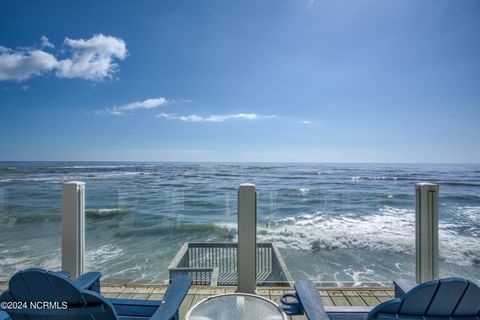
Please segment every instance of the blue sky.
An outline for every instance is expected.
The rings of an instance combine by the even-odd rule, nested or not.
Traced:
[[[170,161],[399,162],[480,162],[480,2],[475,0],[369,1],[348,0],[184,1],[9,1],[0,2],[0,160],[91,160]]]

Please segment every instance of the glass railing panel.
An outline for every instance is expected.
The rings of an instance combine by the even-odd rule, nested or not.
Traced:
[[[439,252],[440,256],[439,271],[441,277],[458,276],[476,280],[480,280],[480,165],[465,165],[459,164],[455,165],[444,166],[437,173],[438,178],[436,182],[440,185],[439,200]]]
[[[479,211],[480,169],[478,165],[285,164],[192,164],[170,163],[144,164],[129,163],[0,163],[0,277],[8,277],[18,270],[30,267],[43,267],[56,270],[60,269],[61,241],[61,201],[62,183],[71,180],[86,181],[86,269],[101,271],[106,279],[132,281],[162,281],[168,279],[168,266],[184,242],[237,242],[237,190],[241,183],[250,182],[256,184],[258,195],[258,242],[274,242],[293,278],[310,278],[319,282],[334,284],[385,283],[397,278],[415,278],[415,182],[428,181],[440,184],[439,205],[440,275],[480,279],[480,231]],[[235,265],[233,248],[203,251],[206,258],[224,252],[227,265]],[[271,257],[273,251],[264,247],[264,256]]]
[[[161,282],[169,279],[168,267],[184,243],[189,242],[211,243],[216,242],[233,242],[236,238],[237,185],[226,182],[228,177],[216,175],[208,165],[182,164],[148,164],[117,168],[113,171],[115,175],[105,179],[87,180],[86,203],[86,262],[88,270],[101,271],[105,279],[118,281],[137,282]],[[207,260],[214,254],[213,249],[204,249],[192,265],[207,266]],[[101,176],[101,167],[96,175]]]
[[[279,248],[288,269],[294,279],[308,278],[325,285],[339,285],[386,284],[399,277],[413,279],[415,274],[415,208],[414,185],[407,176],[395,167],[375,165],[351,165],[306,164],[304,165],[291,165],[280,172],[268,188],[259,188],[259,202],[258,237],[259,241],[273,242]]]
[[[6,279],[10,277],[17,271],[33,267],[41,267],[54,270],[61,270],[61,254],[60,250],[61,244],[61,183],[47,172],[50,170],[48,164],[38,164],[34,165],[22,163],[0,163],[0,278]]]
[[[439,265],[440,277],[459,276],[471,279],[480,279],[480,225],[479,214],[480,170],[478,165],[410,165],[406,164],[386,165],[326,165],[298,165],[297,170],[284,170],[283,179],[272,181],[270,191],[259,187],[259,241],[273,241],[279,247],[288,268],[294,279],[309,278],[327,285],[369,283],[387,283],[396,278],[415,279],[415,184],[424,181],[440,184],[439,203],[439,244],[440,254]]]

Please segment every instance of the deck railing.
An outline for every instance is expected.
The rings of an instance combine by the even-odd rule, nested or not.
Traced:
[[[293,281],[277,248],[271,243],[256,244],[257,251],[256,255],[250,254],[241,255],[244,263],[238,264],[238,243],[187,243],[179,252],[173,261],[169,271],[170,280],[178,274],[191,274],[197,284],[238,284],[238,265],[242,268],[240,273],[249,276],[244,279],[244,286],[248,292],[255,283],[253,268],[251,261],[256,259],[256,284],[269,283],[287,283]],[[416,248],[417,282],[423,282],[438,277],[438,185],[425,183],[416,184]],[[81,182],[68,182],[64,184],[62,206],[62,269],[70,272],[73,277],[78,277],[84,269],[85,223],[84,224],[85,211],[84,200],[85,184]],[[254,185],[242,185],[240,190],[245,189],[249,196],[242,200],[239,193],[239,213],[244,212],[247,218],[246,222],[242,220],[242,225],[246,225],[247,232],[242,236],[239,220],[239,241],[243,242],[244,248],[255,248],[256,232],[249,237],[249,230],[256,230],[256,197]],[[242,250],[248,254],[254,250]],[[250,214],[253,209],[255,214]]]
[[[232,243],[206,242],[208,243],[185,243],[172,261],[169,268],[169,276],[171,281],[177,276],[186,274],[191,275],[195,284],[228,285],[237,285],[238,277],[238,267],[237,255],[238,243]],[[257,285],[280,285],[287,284],[292,281],[290,274],[277,247],[272,243],[257,243],[256,273],[257,277]]]

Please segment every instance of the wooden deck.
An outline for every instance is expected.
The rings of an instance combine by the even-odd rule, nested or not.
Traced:
[[[330,307],[375,306],[382,302],[392,299],[394,293],[393,288],[387,287],[351,288],[352,287],[342,288],[320,287],[319,291],[325,306]],[[101,289],[102,295],[107,297],[116,298],[161,300],[166,290],[167,285],[157,285],[113,284],[103,283]],[[192,286],[180,309],[180,319],[184,319],[186,312],[198,302],[210,296],[225,293],[232,293],[236,291],[236,287],[230,287]],[[294,293],[293,288],[283,287],[257,287],[257,294],[272,300],[278,303],[281,295],[288,292]],[[0,293],[7,289],[7,283],[1,281],[0,286]],[[302,320],[307,319],[303,316],[288,317],[293,320]]]
[[[393,288],[386,287],[374,288],[320,288],[320,293],[325,306],[341,306],[345,307],[356,306],[375,306],[382,302],[393,298]],[[161,300],[166,289],[168,287],[164,285],[104,285],[102,288],[102,295],[113,298],[149,299],[156,300]],[[192,286],[180,309],[180,319],[184,319],[186,312],[198,302],[210,296],[225,293],[232,293],[236,291],[237,287],[226,287]],[[288,292],[294,292],[293,288],[277,287],[257,287],[257,294],[272,300],[278,303],[281,295]],[[293,320],[302,320],[307,319],[303,316],[288,317]]]

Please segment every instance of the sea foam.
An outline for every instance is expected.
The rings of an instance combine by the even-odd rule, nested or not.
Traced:
[[[373,214],[358,216],[352,214],[348,215],[335,216],[320,212],[309,214],[303,214],[296,217],[288,217],[269,223],[267,227],[258,227],[258,241],[274,242],[282,249],[313,250],[354,249],[377,251],[390,251],[415,255],[415,215],[413,210],[396,208],[385,206]],[[448,262],[468,266],[478,265],[480,261],[480,239],[461,234],[450,226],[448,222],[441,221],[439,227],[440,257]],[[479,217],[471,212],[464,211],[467,216]]]

